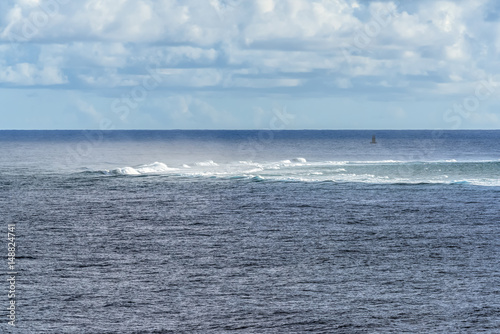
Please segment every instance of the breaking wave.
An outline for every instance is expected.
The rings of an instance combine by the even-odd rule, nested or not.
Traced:
[[[500,161],[458,161],[454,160],[440,161],[398,161],[394,160],[372,161],[308,161],[304,158],[293,158],[272,162],[237,161],[233,162],[215,162],[211,160],[188,163],[171,166],[161,162],[157,162],[136,166],[127,166],[95,171],[91,173],[109,176],[138,176],[145,175],[181,178],[202,178],[236,180],[247,180],[257,182],[334,182],[345,183],[350,182],[380,184],[438,184],[500,186]]]
[[[120,167],[115,169],[109,170],[104,170],[98,172],[108,175],[133,175],[156,174],[161,174],[171,172],[177,170],[177,168],[169,168],[166,164],[159,162],[153,162],[155,163],[142,165],[135,167]]]
[[[207,160],[209,161],[196,162],[195,165],[196,166],[204,167],[213,166],[219,166],[218,164],[211,160]]]

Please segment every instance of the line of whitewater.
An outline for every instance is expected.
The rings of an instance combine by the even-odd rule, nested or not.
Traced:
[[[293,159],[270,162],[239,161],[235,162],[215,162],[211,160],[189,163],[184,163],[177,166],[170,166],[161,162],[156,162],[132,167],[128,166],[111,169],[93,170],[87,170],[83,173],[108,176],[160,176],[178,178],[203,178],[233,180],[248,180],[258,182],[355,182],[379,184],[468,184],[486,186],[500,186],[500,160],[464,161],[451,160],[433,161],[405,161],[391,160],[369,161],[328,161],[310,162],[303,158],[293,158]]]

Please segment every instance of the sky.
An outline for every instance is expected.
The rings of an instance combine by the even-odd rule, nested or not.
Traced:
[[[500,2],[492,0],[446,1],[272,0],[9,0],[0,2],[0,129],[274,129],[462,129],[500,129]],[[278,128],[276,118],[282,120]]]

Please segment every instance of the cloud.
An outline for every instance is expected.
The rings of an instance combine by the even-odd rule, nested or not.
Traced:
[[[67,82],[67,78],[63,74],[57,67],[49,66],[45,66],[41,68],[37,67],[37,65],[28,63],[18,63],[12,66],[0,67],[0,83],[18,86],[30,86],[37,85],[42,86],[63,84]]]
[[[352,94],[365,94],[374,87],[405,97],[410,95],[445,96],[463,92],[463,88],[490,73],[500,70],[497,51],[500,47],[498,7],[493,1],[436,1],[426,0],[415,2],[335,0],[262,0],[251,2],[236,0],[119,0],[115,1],[87,0],[78,1],[58,0],[19,0],[1,3],[0,39],[4,44],[0,49],[2,55],[0,85],[31,87],[47,85],[61,85],[69,89],[121,88],[139,84],[148,67],[155,67],[164,80],[158,89],[225,92],[229,90],[260,89],[264,93],[309,94],[313,89],[328,95],[347,90]]]

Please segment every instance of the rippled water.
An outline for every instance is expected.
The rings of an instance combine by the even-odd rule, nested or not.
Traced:
[[[500,193],[497,157],[499,132],[464,134],[471,139],[460,148],[452,145],[460,135],[432,140],[435,150],[403,159],[406,149],[395,149],[387,140],[402,147],[418,146],[430,133],[379,133],[379,148],[364,148],[358,154],[348,151],[371,139],[371,133],[361,132],[297,135],[292,139],[280,137],[255,150],[255,157],[245,157],[249,149],[239,147],[253,132],[222,139],[210,131],[199,138],[189,133],[140,136],[121,133],[122,138],[94,142],[55,137],[53,132],[20,137],[0,133],[0,147],[4,153],[0,159],[0,207],[4,224],[16,222],[18,236],[17,333],[176,333],[183,332],[216,333],[234,331],[244,333],[461,333],[498,332],[500,328]],[[63,153],[82,143],[90,143],[95,146],[84,158],[68,160]],[[325,151],[336,139],[346,151],[331,153]],[[360,179],[341,178],[352,173]],[[210,140],[216,149],[208,151]],[[0,330],[9,330],[3,321]]]

